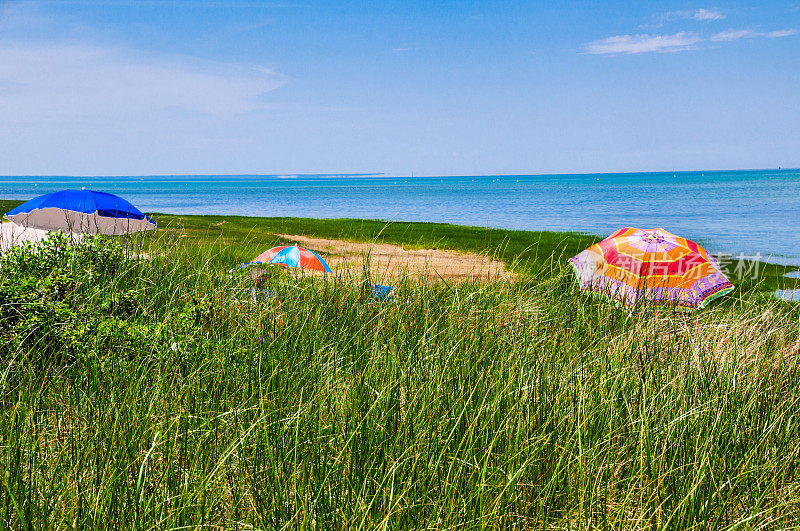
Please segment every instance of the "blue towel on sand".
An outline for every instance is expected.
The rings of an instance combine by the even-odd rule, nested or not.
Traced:
[[[395,287],[391,286],[375,285],[372,291],[372,297],[377,300],[382,302],[387,299],[393,295],[396,289]]]

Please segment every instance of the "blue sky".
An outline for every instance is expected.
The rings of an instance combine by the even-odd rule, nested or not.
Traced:
[[[199,173],[328,173],[373,172],[426,175],[585,172],[800,167],[800,1],[756,3],[656,2],[332,2],[232,0],[0,0],[0,175],[97,175]]]

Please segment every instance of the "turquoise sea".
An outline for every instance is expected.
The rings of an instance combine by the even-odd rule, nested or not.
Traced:
[[[800,170],[727,171],[602,174],[433,177],[389,177],[378,175],[128,176],[124,177],[0,177],[0,198],[25,199],[60,189],[85,187],[120,194],[146,212],[334,218],[339,217],[369,218],[402,221],[428,221],[515,229],[577,231],[606,235],[623,226],[660,227],[704,244],[711,252],[760,256],[774,262],[800,266]]]

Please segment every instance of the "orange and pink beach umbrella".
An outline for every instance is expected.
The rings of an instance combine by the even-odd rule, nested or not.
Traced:
[[[610,298],[627,306],[634,306],[642,304],[675,307],[679,309],[690,310],[703,308],[711,301],[733,290],[734,286],[723,273],[713,256],[695,242],[672,234],[661,228],[651,229],[622,228],[569,260],[574,269],[582,290]]]

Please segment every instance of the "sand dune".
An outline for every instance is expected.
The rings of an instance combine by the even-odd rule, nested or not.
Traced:
[[[378,243],[359,243],[333,239],[313,238],[307,236],[278,234],[277,236],[297,243],[310,249],[321,253],[334,272],[340,271],[356,275],[362,273],[366,257],[369,257],[370,271],[374,279],[395,279],[405,275],[418,278],[469,279],[480,281],[515,278],[514,274],[506,271],[504,263],[484,255],[432,249],[407,250],[397,245]]]

